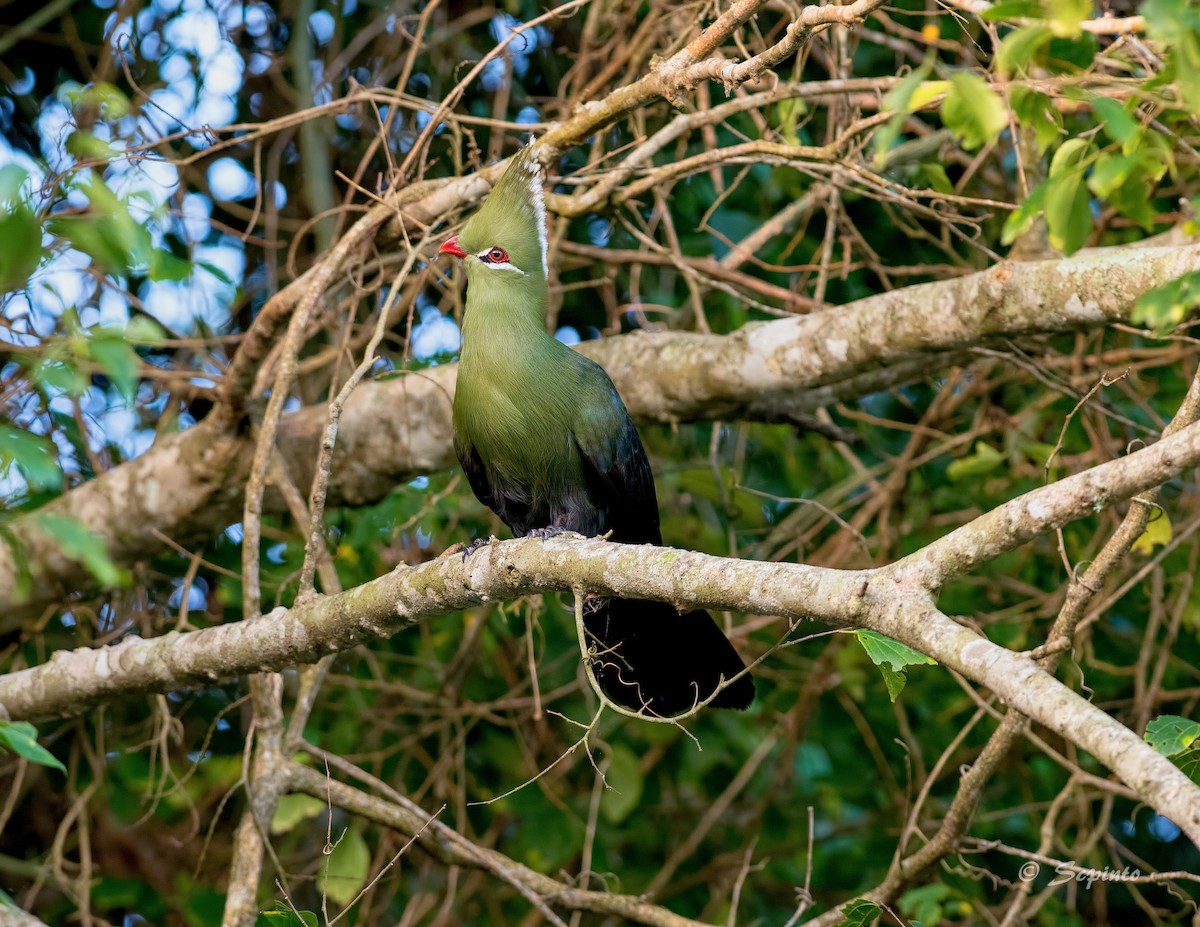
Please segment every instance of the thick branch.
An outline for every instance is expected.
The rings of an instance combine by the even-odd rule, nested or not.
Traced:
[[[468,559],[449,557],[392,573],[343,594],[318,599],[256,619],[147,641],[132,637],[108,647],[57,652],[48,663],[0,678],[0,703],[14,720],[62,717],[125,694],[179,689],[253,672],[270,671],[391,634],[420,621],[484,602],[557,589],[668,601],[681,608],[705,607],[821,620],[834,624],[870,627],[904,642],[998,693],[1008,704],[1096,756],[1160,813],[1172,819],[1200,846],[1200,789],[1129,730],[1066,687],[1027,656],[1012,653],[947,618],[936,607],[930,594],[947,574],[943,560],[910,558],[884,569],[846,571],[783,563],[759,563],[668,549],[561,538],[544,541],[528,538],[491,545]],[[1144,450],[1032,492],[979,519],[975,563],[1013,547],[1012,519],[1018,514],[1043,531],[1144,491],[1200,463],[1200,425],[1192,425]]]
[[[737,419],[786,422],[829,402],[918,380],[962,359],[965,349],[992,339],[1083,329],[1126,320],[1137,295],[1200,265],[1200,243],[1179,246],[1098,250],[1060,261],[1003,264],[967,277],[914,286],[870,297],[825,313],[748,325],[728,336],[681,333],[638,333],[587,343],[580,348],[605,366],[635,416],[643,422]],[[74,515],[103,539],[116,562],[128,564],[163,551],[162,534],[184,544],[204,539],[239,518],[248,460],[249,440],[228,435],[209,422],[164,440],[142,456],[74,489],[43,510]],[[457,369],[453,364],[361,386],[346,404],[330,486],[330,504],[361,504],[373,501],[412,476],[452,466],[450,406]],[[65,558],[29,517],[13,521],[10,531],[26,550],[22,559],[0,545],[0,632],[17,620],[19,561],[25,560],[32,575],[30,602],[48,603],[89,585],[83,565]],[[279,441],[292,473],[307,482],[328,413],[322,403],[284,418]]]

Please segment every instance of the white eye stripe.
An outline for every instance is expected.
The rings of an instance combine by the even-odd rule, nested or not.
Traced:
[[[514,272],[520,275],[525,275],[526,272],[512,264],[507,262],[503,263],[498,263],[482,261],[482,265],[489,270]]]

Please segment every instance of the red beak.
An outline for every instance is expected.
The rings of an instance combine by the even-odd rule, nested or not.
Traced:
[[[465,258],[468,254],[458,245],[458,235],[451,237],[442,244],[439,249],[439,253],[449,254],[459,258]]]

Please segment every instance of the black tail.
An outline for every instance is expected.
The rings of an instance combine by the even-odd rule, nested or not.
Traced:
[[[722,682],[727,682],[746,668],[741,658],[707,611],[698,610],[681,615],[669,604],[650,601],[595,597],[584,602],[584,622],[592,670],[602,691],[610,700],[633,711],[664,717],[677,715],[708,699]],[[751,704],[755,693],[753,681],[748,673],[720,691],[710,705],[743,710]]]

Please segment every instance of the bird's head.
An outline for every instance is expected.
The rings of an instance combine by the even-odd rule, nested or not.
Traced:
[[[438,250],[465,260],[471,286],[529,289],[545,285],[547,270],[546,220],[541,166],[534,156],[531,143],[516,154],[478,212],[468,221],[459,234],[446,241]]]

